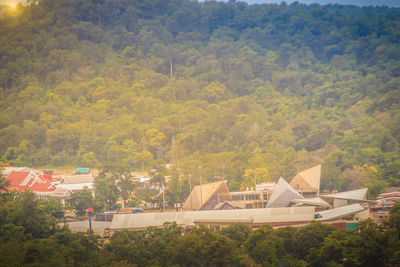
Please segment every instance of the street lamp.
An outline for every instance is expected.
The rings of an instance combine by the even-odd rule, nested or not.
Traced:
[[[91,219],[91,215],[94,211],[92,208],[88,208],[86,211],[88,212],[89,218],[89,228],[91,232],[92,230]]]

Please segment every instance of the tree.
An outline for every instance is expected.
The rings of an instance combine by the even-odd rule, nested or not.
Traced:
[[[357,248],[356,252],[358,256],[360,264],[363,266],[386,266],[390,265],[394,258],[397,252],[397,257],[400,250],[398,233],[392,229],[385,228],[383,225],[379,225],[375,223],[370,219],[360,222],[359,227],[359,235],[356,239]]]
[[[310,253],[307,257],[307,262],[312,266],[323,266],[328,264],[331,266],[349,266],[355,266],[359,265],[359,256],[357,252],[358,248],[358,243],[356,238],[354,237],[355,233],[344,230],[336,230],[327,236],[324,240],[321,247],[319,249],[313,248],[310,249]]]
[[[101,172],[99,176],[103,178],[107,179],[108,183],[115,189],[117,189],[118,195],[123,201],[125,206],[129,198],[130,198],[135,187],[134,178],[132,175],[132,166],[127,163],[120,164],[116,164],[107,163],[103,167]],[[108,200],[111,200],[113,196],[109,191]]]
[[[399,236],[399,240],[400,238],[400,204],[396,202],[390,210],[390,217],[388,222],[388,226],[396,230]]]
[[[274,231],[274,237],[276,241],[277,253],[278,258],[281,259],[288,255],[289,255],[293,256],[295,252],[294,247],[295,249],[294,237],[297,230],[296,228],[290,227],[284,227],[278,229]]]
[[[138,152],[135,157],[136,160],[140,162],[141,162],[141,169],[144,170],[145,170],[145,166],[148,166],[149,164],[153,159],[154,158],[152,154],[147,150],[143,150],[142,152]]]
[[[217,82],[212,82],[202,90],[201,94],[203,99],[204,99],[211,103],[216,103],[224,99],[227,93],[227,90],[225,85],[221,83]]]
[[[10,183],[3,174],[3,168],[0,168],[0,196],[3,196],[4,192],[6,192],[9,190],[7,189]]]
[[[126,173],[123,175],[121,175],[118,183],[118,187],[120,192],[120,195],[124,203],[124,207],[126,206],[127,200],[131,197],[132,193],[134,190],[135,186],[132,175]]]
[[[142,232],[124,230],[116,232],[111,238],[110,243],[106,246],[106,250],[111,252],[111,257],[113,262],[117,262],[126,261],[133,264],[141,263],[142,258],[140,254],[141,254],[142,250],[142,245],[144,237]]]
[[[127,261],[128,263],[137,264],[141,266],[160,265],[165,266],[169,259],[167,253],[167,247],[175,243],[177,238],[182,237],[183,229],[174,223],[165,223],[162,228],[156,227],[148,227],[144,232],[128,231],[127,230],[115,233],[112,237],[110,243],[106,249],[112,252],[112,260],[115,262]]]
[[[13,224],[17,226],[22,226],[24,230],[25,234],[30,235],[34,238],[45,238],[52,234],[57,230],[56,223],[57,222],[56,218],[51,215],[46,208],[46,206],[39,205],[39,202],[35,200],[35,194],[32,192],[27,190],[23,192],[12,192],[12,200],[8,201],[6,205],[7,213],[7,222]]]
[[[77,214],[81,216],[86,214],[86,209],[94,207],[94,199],[91,192],[88,190],[80,190],[72,193],[68,200],[67,200],[69,204],[72,207],[76,210]]]
[[[247,224],[241,223],[232,223],[227,227],[223,227],[220,231],[221,234],[226,236],[235,242],[237,247],[241,247],[247,239],[248,237],[251,233],[251,228]]]
[[[158,157],[162,156],[161,155],[161,153],[163,146],[164,145],[166,141],[166,137],[164,133],[157,129],[153,128],[148,130],[147,130],[145,134],[146,143],[151,152],[152,151],[154,152],[152,153]]]
[[[167,251],[168,265],[176,264],[182,266],[227,266],[234,263],[238,259],[231,256],[234,255],[236,246],[232,240],[218,233],[214,233],[203,226],[199,228],[194,228],[188,233],[174,240],[166,249]]]
[[[244,190],[247,188],[253,187],[257,184],[268,181],[269,179],[269,174],[267,168],[257,168],[253,169],[246,169],[243,176],[244,180],[241,185],[241,189]]]
[[[64,208],[62,204],[60,202],[53,198],[51,198],[47,200],[38,200],[38,203],[41,209],[42,209],[48,214],[49,214],[57,219],[60,219],[64,217]]]
[[[173,206],[178,203],[181,203],[183,199],[181,198],[183,186],[183,184],[180,178],[179,171],[175,170],[171,172],[169,181],[168,181],[167,185],[167,189],[165,193],[167,198],[168,203]]]
[[[115,208],[116,207],[116,203],[118,199],[118,188],[113,183],[106,178],[108,177],[104,177],[102,171],[95,179],[95,185],[96,193],[95,197],[96,207],[97,207],[101,210],[111,210]]]
[[[294,247],[294,251],[297,258],[305,259],[309,253],[311,248],[319,249],[322,245],[323,240],[335,229],[331,225],[323,224],[315,222],[309,225],[302,228],[296,231],[294,235],[293,241]]]
[[[254,259],[256,263],[261,264],[264,266],[269,266],[278,264],[278,260],[276,252],[276,244],[273,237],[273,228],[269,225],[264,225],[259,228],[251,233],[248,238],[244,244],[244,246],[248,254]]]

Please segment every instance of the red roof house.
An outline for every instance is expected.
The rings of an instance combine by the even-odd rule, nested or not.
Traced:
[[[34,192],[50,192],[55,190],[51,186],[51,176],[50,178],[35,174],[34,172],[14,171],[7,176],[6,180],[9,181],[9,186],[6,188],[9,190],[23,191],[27,189]]]

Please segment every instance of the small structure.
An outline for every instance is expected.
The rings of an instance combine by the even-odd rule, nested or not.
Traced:
[[[304,199],[304,197],[298,192],[289,184],[281,177],[278,182],[276,187],[271,196],[267,204],[267,208],[288,207],[292,199]]]
[[[90,168],[82,167],[78,167],[75,171],[76,174],[89,174],[90,172]]]
[[[320,189],[321,169],[321,165],[318,165],[298,173],[292,180],[289,184],[294,187],[297,191],[305,197],[311,197],[315,196],[319,193]]]
[[[226,185],[226,181],[220,181],[218,182],[210,183],[202,185],[198,185],[194,187],[192,191],[182,206],[183,210],[212,210],[218,203],[231,200],[229,195],[229,191]]]

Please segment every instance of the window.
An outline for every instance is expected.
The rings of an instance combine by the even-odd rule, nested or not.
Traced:
[[[260,195],[258,194],[253,194],[251,195],[246,195],[246,200],[259,200],[260,199]]]
[[[233,201],[237,201],[244,200],[244,196],[242,195],[233,195],[232,198]]]

